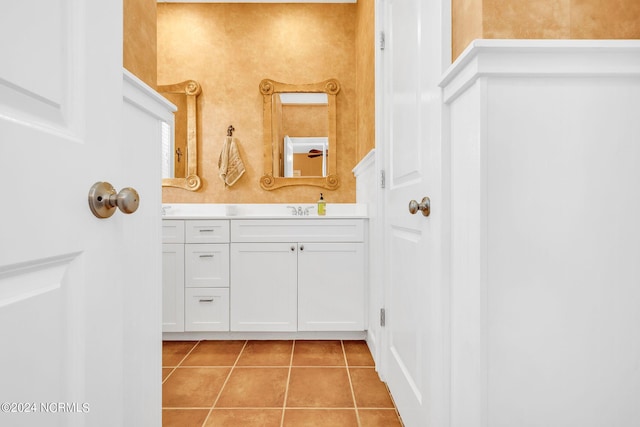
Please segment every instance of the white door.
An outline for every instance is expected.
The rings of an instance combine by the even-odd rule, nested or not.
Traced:
[[[0,335],[3,339],[0,354],[0,403],[0,425],[23,426],[97,426],[160,425],[160,352],[159,239],[160,221],[159,150],[149,153],[149,145],[123,133],[124,112],[123,101],[122,41],[122,3],[117,1],[32,0],[5,3],[0,17],[0,177],[3,201],[0,205]],[[138,212],[126,216],[118,211],[110,219],[98,219],[91,214],[87,200],[89,188],[97,181],[110,181],[118,190],[131,185],[139,191],[142,200]],[[138,301],[142,286],[149,290],[146,301]],[[149,250],[155,242],[159,250]]]
[[[385,246],[385,302],[386,320],[382,372],[407,427],[446,426],[445,325],[443,308],[445,301],[441,237],[443,232],[444,202],[442,196],[441,112],[442,106],[438,82],[443,69],[448,65],[449,37],[449,10],[444,1],[402,0],[385,0],[383,27],[386,41],[383,56],[382,78],[384,149],[386,175],[384,236]],[[431,215],[426,217],[420,211],[412,215],[407,208],[410,200],[422,201],[424,196],[431,199]]]

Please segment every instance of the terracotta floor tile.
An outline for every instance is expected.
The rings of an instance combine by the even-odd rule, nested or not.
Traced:
[[[356,403],[359,408],[395,408],[385,384],[381,381],[375,369],[371,368],[350,368],[349,370],[354,391]]]
[[[233,366],[235,363],[246,341],[242,340],[240,341],[201,341],[198,345],[183,362],[181,366]]]
[[[189,408],[212,407],[229,373],[230,368],[177,368],[171,375],[163,385],[162,403],[163,407],[176,407]]]
[[[297,340],[294,345],[293,366],[345,366],[344,354],[340,341],[301,341]]]
[[[162,427],[201,427],[209,412],[209,409],[163,409],[162,414]]]
[[[283,427],[358,427],[358,424],[355,410],[343,409],[286,409],[285,412]]]
[[[358,411],[361,423],[361,427],[401,427],[403,426],[397,414],[395,409],[363,409]]]
[[[248,341],[237,362],[237,366],[289,366],[291,360],[293,341]]]
[[[231,374],[216,404],[216,408],[257,407],[283,407],[284,399],[289,368],[240,368],[236,367]]]
[[[280,427],[282,413],[282,409],[214,409],[208,419],[204,427]]]
[[[162,381],[164,381],[167,377],[173,370],[175,368],[162,368]]]
[[[343,368],[329,368],[292,368],[286,405],[286,407],[311,407],[334,408],[345,408],[354,407],[354,404],[348,378],[347,370]]]
[[[344,348],[347,360],[348,366],[368,366],[372,367],[375,366],[372,356],[366,341],[361,341],[343,341]]]
[[[163,341],[162,358],[162,365],[169,367],[173,366],[177,366],[184,357],[197,343],[197,341]]]

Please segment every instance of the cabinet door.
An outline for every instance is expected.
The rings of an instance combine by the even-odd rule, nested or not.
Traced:
[[[185,244],[185,287],[229,287],[229,244]]]
[[[185,331],[229,331],[229,288],[189,288],[185,290]]]
[[[230,327],[232,331],[296,331],[297,327],[297,245],[293,243],[232,243],[231,246]]]
[[[298,331],[357,331],[364,330],[364,243],[300,243],[298,257]]]
[[[184,332],[184,244],[163,244],[162,273],[162,287],[163,309],[162,313],[163,323],[163,332]]]

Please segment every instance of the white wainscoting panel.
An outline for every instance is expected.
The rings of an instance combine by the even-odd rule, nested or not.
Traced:
[[[376,363],[380,363],[379,351],[380,341],[380,310],[383,306],[383,297],[384,293],[381,280],[381,262],[380,257],[382,240],[378,229],[379,225],[378,208],[379,173],[376,167],[376,154],[374,148],[360,161],[353,170],[356,181],[356,203],[367,204],[367,211],[369,215],[368,227],[366,231],[368,235],[367,256],[367,270],[365,278],[365,287],[367,298],[367,302],[365,310],[366,316],[365,324],[367,325],[367,342]]]
[[[451,427],[564,426],[594,427],[639,425],[640,413],[637,397],[640,386],[640,285],[640,223],[637,216],[640,211],[640,41],[581,41],[483,40],[474,42],[447,72],[441,84],[449,113],[451,164]]]

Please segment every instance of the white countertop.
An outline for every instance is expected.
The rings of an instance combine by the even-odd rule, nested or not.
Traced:
[[[168,203],[163,205],[162,219],[344,219],[367,218],[367,206],[363,204],[352,204],[346,203],[326,204],[326,216],[317,216],[317,204],[300,203],[274,204],[196,204]],[[304,215],[293,215],[293,207],[297,212],[301,210]],[[309,214],[304,214],[305,210]]]

